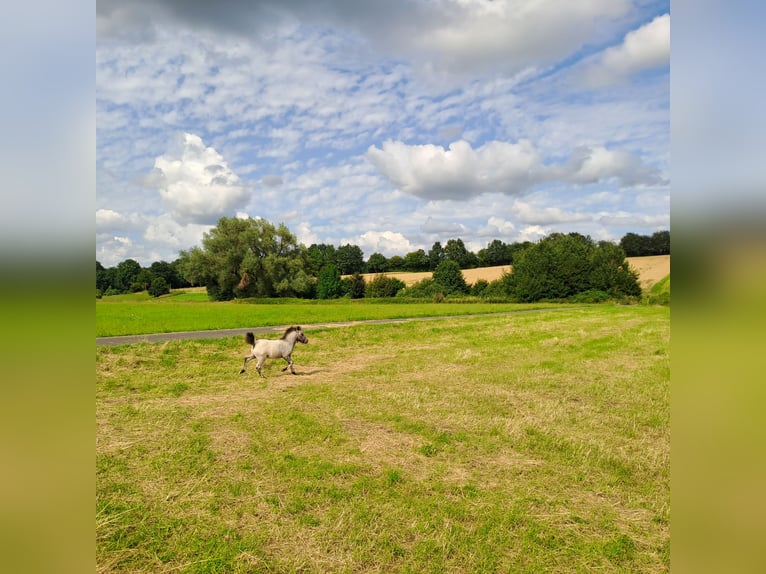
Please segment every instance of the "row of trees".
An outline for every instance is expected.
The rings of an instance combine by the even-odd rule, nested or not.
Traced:
[[[536,243],[526,242],[507,244],[495,239],[477,253],[468,250],[461,239],[449,239],[444,246],[436,241],[428,252],[422,249],[400,256],[387,257],[374,252],[366,262],[360,247],[349,244],[337,247],[325,244],[302,245],[283,223],[277,227],[263,219],[224,218],[215,227],[203,235],[202,246],[185,251],[172,263],[161,261],[143,269],[134,259],[125,260],[113,268],[105,268],[97,261],[97,295],[142,291],[158,296],[172,289],[196,285],[205,286],[211,300],[257,297],[286,297],[319,298],[408,295],[413,296],[434,296],[483,291],[489,287],[489,294],[527,301],[545,298],[564,298],[587,290],[626,295],[635,294],[637,285],[625,276],[627,269],[625,243],[630,247],[650,245],[654,255],[663,248],[669,254],[669,232],[658,232],[651,236],[626,235],[618,245],[608,242],[596,242],[579,234],[554,234]],[[466,285],[460,269],[514,264],[514,272],[503,278],[503,285]],[[407,289],[386,276],[366,283],[360,273],[384,274],[397,271],[433,271],[433,278]]]

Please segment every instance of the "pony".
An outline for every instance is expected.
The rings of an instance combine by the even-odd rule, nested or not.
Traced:
[[[252,332],[248,332],[245,337],[246,343],[251,346],[250,354],[244,358],[244,364],[239,374],[245,373],[247,363],[251,360],[257,359],[256,368],[261,378],[265,378],[261,371],[261,368],[267,358],[282,358],[286,360],[288,364],[282,370],[283,372],[290,368],[291,374],[296,375],[291,356],[296,342],[300,342],[304,344],[308,344],[308,340],[300,326],[292,326],[287,328],[281,338],[277,340],[273,340],[263,339],[257,340]]]

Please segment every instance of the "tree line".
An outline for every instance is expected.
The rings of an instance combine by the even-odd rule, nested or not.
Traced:
[[[263,219],[222,217],[213,229],[203,235],[202,245],[181,252],[174,262],[156,261],[146,268],[130,258],[109,269],[96,262],[97,296],[146,291],[155,296],[166,294],[172,289],[204,285],[211,300],[218,301],[247,298],[295,297],[320,299],[401,296],[442,298],[452,295],[510,298],[521,301],[568,298],[589,291],[605,293],[607,297],[640,295],[637,279],[631,282],[625,256],[666,254],[670,252],[669,231],[658,232],[649,237],[628,233],[619,243],[597,242],[577,233],[551,235],[537,242],[519,242],[508,244],[496,239],[475,254],[466,248],[461,238],[450,239],[443,245],[437,240],[427,252],[422,249],[388,258],[376,251],[365,261],[362,249],[358,245],[300,244],[284,224],[275,225]],[[494,282],[480,281],[470,286],[465,283],[461,269],[513,264],[513,272]],[[408,287],[387,272],[432,271],[433,277]],[[361,273],[378,274],[371,281],[365,281]]]

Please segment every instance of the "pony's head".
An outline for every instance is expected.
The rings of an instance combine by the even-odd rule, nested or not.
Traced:
[[[286,340],[291,334],[295,334],[295,340],[304,344],[309,343],[308,339],[305,335],[300,326],[292,326],[287,328],[285,332],[281,338]]]

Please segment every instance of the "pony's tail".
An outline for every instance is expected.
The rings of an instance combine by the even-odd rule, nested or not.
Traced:
[[[251,346],[255,346],[255,340],[256,340],[254,335],[252,332],[248,332],[245,337],[246,342]]]

